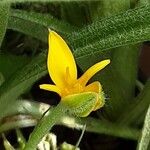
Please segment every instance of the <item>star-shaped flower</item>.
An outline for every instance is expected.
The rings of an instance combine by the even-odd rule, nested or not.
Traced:
[[[72,53],[65,41],[57,33],[53,31],[49,31],[49,47],[47,63],[48,69],[49,74],[52,80],[55,84],[56,85],[48,84],[44,84],[40,85],[40,88],[45,90],[52,91],[57,93],[61,96],[61,100],[64,100],[64,102],[66,97],[79,94],[91,92],[96,94],[96,99],[95,103],[92,108],[81,116],[86,116],[92,111],[94,111],[98,109],[104,105],[104,97],[102,89],[102,87],[99,81],[96,81],[92,83],[87,85],[87,83],[91,78],[93,76],[99,71],[109,64],[111,60],[107,59],[97,63],[88,69],[81,77],[77,79],[77,67]]]

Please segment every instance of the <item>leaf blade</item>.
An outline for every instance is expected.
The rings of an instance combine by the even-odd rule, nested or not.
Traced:
[[[10,5],[9,3],[0,3],[0,47],[1,45],[6,31],[9,15]]]
[[[4,117],[7,112],[7,109],[9,109],[9,105],[12,105],[15,100],[29,88],[30,88],[33,83],[38,79],[47,73],[46,64],[46,55],[43,53],[42,53],[36,57],[26,65],[25,66],[25,67],[20,70],[19,70],[6,82],[4,82],[0,88],[0,118]]]
[[[142,132],[141,138],[138,144],[137,150],[148,150],[149,142],[150,144],[150,107],[149,105],[148,111],[147,111],[144,123],[144,126]]]

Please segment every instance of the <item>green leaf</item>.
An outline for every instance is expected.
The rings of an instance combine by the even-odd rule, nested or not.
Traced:
[[[43,53],[38,56],[32,59],[32,61],[31,61],[20,70],[19,70],[14,74],[13,75],[10,79],[5,82],[4,83],[0,88],[0,118],[1,118],[7,113],[7,109],[9,109],[9,105],[13,105],[13,103],[18,97],[19,96],[23,93],[29,88],[30,88],[33,83],[42,76],[46,74],[47,73],[46,66],[45,57],[46,59],[45,54],[43,54]]]
[[[109,49],[127,45],[132,44],[134,44],[145,41],[150,39],[150,33],[149,35],[150,29],[150,5],[147,5],[147,6],[127,11],[123,13],[103,19],[92,24],[79,31],[75,32],[74,32],[68,37],[66,38],[70,39],[71,46],[75,49],[75,55],[76,57],[80,57],[82,58],[83,56],[93,54],[98,52],[101,51],[101,53]]]
[[[44,14],[33,12],[29,12],[21,10],[16,10],[12,9],[11,12],[11,17],[9,18],[8,27],[10,29],[21,32],[27,35],[29,35],[40,40],[44,42],[47,42],[47,38],[48,34],[47,35],[48,28],[55,30],[62,33],[68,33],[73,31],[77,29],[76,27],[72,26],[69,24],[63,21],[60,21],[48,14]],[[36,31],[35,29],[36,27]]]
[[[31,2],[59,2],[60,0],[5,0],[1,0],[2,4],[4,2],[16,3],[20,3]],[[62,1],[66,2],[65,1],[67,2],[72,1],[72,0],[61,0]]]
[[[102,19],[102,18],[114,15],[120,12],[124,12],[122,11],[127,10],[130,8],[130,0],[120,0],[122,1],[118,0],[111,0],[107,1],[104,0],[100,1],[94,1],[96,2],[90,1],[89,3],[90,15],[93,21],[96,21]]]
[[[149,4],[150,4],[150,1],[148,0],[139,0],[138,3],[138,5],[143,6]]]
[[[0,71],[0,87],[2,85],[5,80],[3,75]]]
[[[138,144],[137,150],[148,150],[150,145],[150,107],[149,105],[148,111],[147,111],[144,123],[144,127],[143,128],[141,137]]]
[[[148,80],[144,88],[141,92],[136,98],[132,100],[132,104],[131,102],[130,105],[126,107],[127,108],[123,111],[118,120],[119,123],[124,125],[124,124],[128,125],[131,124],[135,124],[142,123],[140,122],[144,120],[143,119],[147,109],[148,109],[149,104],[150,90],[150,80]]]
[[[76,32],[72,32],[72,34],[66,36],[66,38],[75,51],[75,56],[79,58],[80,57],[82,58],[83,56],[92,54],[100,51],[102,53],[107,50],[113,48],[130,44],[133,44],[145,41],[150,39],[149,30],[150,32],[150,20],[149,16],[150,10],[150,6],[148,5],[149,6],[142,7],[135,9],[110,17],[103,19],[92,24],[84,28],[85,29],[77,30]],[[23,21],[21,26],[14,23],[16,19],[17,18],[12,18],[15,19],[10,22],[14,25],[11,26],[10,24],[9,28],[15,28],[15,29],[28,34],[32,36],[32,34],[35,35],[35,30],[30,30],[30,28],[25,28],[23,25]],[[41,38],[38,33],[36,36],[38,39],[42,39]],[[25,20],[27,21],[26,25],[29,24],[28,26],[30,25],[30,21]],[[41,34],[43,35],[43,30],[41,30]]]
[[[104,71],[101,75],[101,72],[97,75],[95,80],[98,79],[100,79],[102,81],[102,85],[104,85],[104,90],[107,95],[107,97],[110,99],[106,100],[106,104],[104,108],[104,116],[107,116],[110,120],[114,120],[118,119],[119,116],[120,118],[120,113],[130,104],[130,100],[134,97],[135,88],[135,84],[137,76],[137,65],[139,50],[138,46],[125,46],[127,47],[122,47],[115,50],[114,50],[112,56],[111,54],[111,58],[112,62],[110,67],[108,70],[104,70]]]
[[[23,149],[25,146],[26,140],[23,135],[20,129],[16,129],[17,141],[19,145],[19,149]]]
[[[12,116],[12,113],[11,116],[8,122],[7,120],[4,124],[4,122],[2,123],[1,121],[0,126],[0,133],[1,133],[5,132],[9,130],[13,130],[17,128],[21,128],[32,127],[36,125],[37,124],[37,120],[28,115],[23,115],[19,114],[19,115]],[[16,112],[18,113],[17,110]],[[7,117],[9,118],[8,115]]]
[[[0,47],[1,45],[6,31],[9,15],[10,5],[9,3],[0,3]]]
[[[90,22],[91,22],[90,17],[90,15],[88,9],[88,1],[73,1],[70,3],[61,3],[61,17],[64,21],[65,20],[71,24],[79,27],[83,27],[84,26]]]
[[[55,18],[49,14],[45,14],[34,12],[30,12],[21,10],[17,10],[13,9],[11,11],[11,16],[13,17],[22,19],[28,21],[33,22],[37,24],[41,25],[48,29],[49,28],[53,30],[56,30],[61,33],[68,33],[76,30],[78,28],[74,26],[69,24],[66,22],[62,20],[61,21]]]
[[[6,150],[16,150],[14,148],[6,138],[4,134],[2,134],[3,142],[5,149]]]
[[[21,56],[17,56],[8,54],[2,54],[1,52],[0,57],[0,71],[3,75],[5,79],[6,80],[10,78],[12,74],[18,70],[19,69],[23,67],[30,59],[26,57]]]
[[[40,41],[47,42],[47,35],[48,37],[47,32],[48,34],[47,29],[48,28],[46,28],[43,26],[39,24],[32,22],[28,21],[15,17],[10,17],[8,23],[8,29],[12,29],[12,30],[20,32],[35,38],[39,39]]]

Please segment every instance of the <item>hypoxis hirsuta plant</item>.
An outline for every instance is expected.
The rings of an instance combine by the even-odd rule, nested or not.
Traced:
[[[25,148],[27,150],[36,148],[36,146],[42,137],[49,129],[49,127],[52,127],[58,119],[60,119],[64,114],[65,113],[69,111],[70,114],[74,114],[79,117],[84,117],[88,115],[93,111],[95,111],[103,106],[105,101],[104,92],[102,91],[102,87],[100,83],[101,82],[96,81],[88,85],[87,84],[87,83],[92,76],[110,63],[110,60],[104,60],[98,63],[97,63],[91,67],[78,79],[77,78],[77,68],[73,55],[71,51],[64,40],[55,32],[53,31],[49,31],[49,49],[47,62],[48,70],[50,76],[55,84],[55,85],[48,84],[44,84],[40,85],[40,88],[45,90],[57,92],[61,97],[61,100],[59,105],[53,108],[49,115],[43,118],[42,119],[37,126],[31,135],[30,139]],[[37,132],[42,132],[44,133],[40,134],[37,138]],[[40,128],[43,127],[45,128]]]
[[[101,18],[101,12],[95,14],[95,18],[96,22],[77,31],[73,32],[74,29],[69,25],[62,22],[55,21],[55,19],[44,14],[13,9],[12,8],[9,16],[10,6],[2,6],[0,10],[7,13],[0,13],[3,26],[0,30],[3,31],[0,35],[0,42],[3,37],[5,29],[7,28],[21,32],[45,42],[47,37],[47,28],[51,28],[62,34],[63,32],[63,36],[66,40],[73,48],[73,52],[79,66],[83,70],[92,65],[103,58],[110,58],[105,55],[105,52],[112,51],[113,59],[111,57],[111,65],[109,69],[105,69],[101,76],[96,79],[101,79],[106,93],[110,99],[105,106],[103,110],[103,114],[100,114],[100,118],[105,113],[105,120],[109,120],[111,118],[114,122],[119,121],[115,124],[98,119],[90,118],[82,119],[83,123],[85,120],[87,124],[87,131],[90,131],[98,133],[103,133],[114,136],[137,140],[140,130],[136,130],[136,128],[128,128],[131,124],[136,125],[140,115],[144,116],[144,112],[147,108],[149,104],[149,97],[150,81],[138,97],[138,99],[132,100],[135,95],[132,95],[131,91],[135,90],[135,84],[134,82],[136,77],[133,75],[136,68],[137,60],[136,52],[135,48],[130,46],[121,48],[121,46],[142,42],[150,39],[150,14],[150,6],[146,6],[124,12],[117,15],[113,14],[113,9],[117,8],[122,11],[130,8],[129,1],[123,1],[118,0],[111,2],[103,1],[103,3],[109,6],[113,3],[114,8],[108,9],[106,13],[110,12],[114,16],[101,20],[96,18],[99,17]],[[38,57],[34,58],[32,62],[27,65],[13,75],[13,80],[8,80],[9,82],[4,83],[0,89],[0,117],[4,116],[4,111],[8,108],[10,112],[10,105],[14,103],[16,99],[30,87],[39,78],[47,73],[45,59],[46,55],[39,55]],[[45,123],[40,128],[37,132],[37,136],[46,131],[42,129],[53,119],[58,119],[53,117],[59,110],[59,106],[52,110],[51,118],[43,119]],[[70,15],[70,19],[74,19],[73,14],[76,16],[81,16],[74,11],[78,9],[73,9],[71,14],[72,3],[68,3],[70,7],[66,6]],[[20,101],[21,105],[15,105],[15,112],[20,112],[19,108],[25,106]],[[27,1],[25,0],[9,0],[10,2],[23,1]],[[119,47],[118,51],[110,49]],[[90,61],[85,61],[83,57],[86,57]],[[31,109],[27,108],[26,110],[32,111],[33,104]],[[99,10],[105,11],[101,6]],[[120,2],[121,9],[117,6]],[[94,12],[96,7],[92,7]],[[79,101],[76,106],[80,106]],[[77,108],[74,103],[73,108]],[[81,99],[81,95],[86,93],[80,94],[80,101]],[[25,114],[29,112],[24,110]],[[140,119],[140,125],[143,120]],[[78,19],[79,25],[81,20]],[[91,103],[95,105],[95,101]],[[137,101],[137,105],[133,102]],[[62,113],[65,109],[61,109]],[[67,11],[65,16],[68,16]],[[45,128],[48,132],[48,127]],[[92,111],[91,106],[89,110]],[[59,114],[58,112],[58,118],[60,117]],[[24,61],[20,61],[19,64]],[[83,97],[85,100],[85,94]],[[33,115],[33,112],[30,114]],[[65,8],[63,12],[65,12]]]
[[[77,68],[73,55],[71,51],[64,40],[55,32],[53,31],[49,31],[49,49],[47,62],[48,70],[50,76],[55,84],[55,85],[48,84],[44,84],[40,85],[40,88],[43,89],[50,91],[53,91],[59,94],[63,103],[71,105],[75,105],[73,103],[77,104],[78,106],[78,103],[82,103],[80,99],[81,95],[83,96],[82,100],[86,103],[86,98],[83,97],[88,95],[94,99],[96,101],[92,104],[90,109],[84,109],[82,110],[86,110],[79,115],[80,116],[88,116],[91,111],[95,111],[104,105],[105,97],[104,99],[104,94],[102,90],[102,87],[99,81],[96,81],[92,83],[87,85],[88,82],[91,77],[96,73],[102,69],[111,62],[109,61],[111,60],[105,60],[98,63],[97,63],[91,67],[78,79],[77,78]]]

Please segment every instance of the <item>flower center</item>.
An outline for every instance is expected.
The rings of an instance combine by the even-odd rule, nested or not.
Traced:
[[[78,81],[77,79],[74,83],[69,83],[71,84],[67,83],[66,82],[66,86],[62,91],[62,95],[63,97],[69,95],[75,94],[83,92],[84,88]]]
[[[84,86],[79,82],[80,81],[76,79],[72,79],[70,72],[69,67],[66,68],[65,82],[65,86],[62,90],[62,97],[66,97],[65,96],[79,93],[83,92],[84,88]]]

